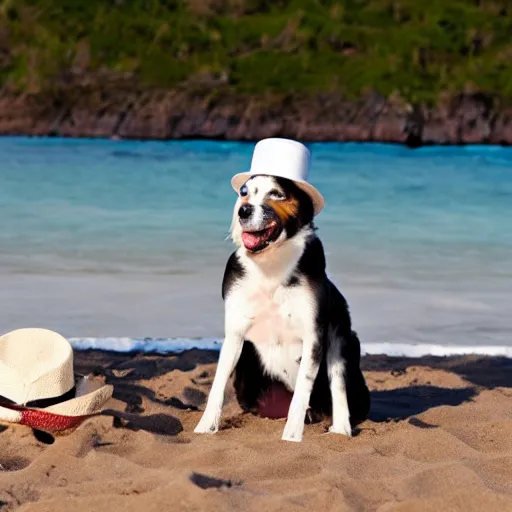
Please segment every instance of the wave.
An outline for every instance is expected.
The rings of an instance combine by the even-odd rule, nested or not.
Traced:
[[[144,338],[114,337],[96,338],[88,337],[86,338],[70,338],[69,340],[75,350],[97,350],[127,353],[137,352],[161,354],[178,353],[191,349],[210,350],[220,350],[222,343],[222,338]],[[362,343],[362,355],[385,355],[399,357],[420,357],[429,355],[434,356],[473,355],[480,355],[512,358],[512,346],[500,345],[443,345],[423,343],[386,343],[373,342],[369,343]]]

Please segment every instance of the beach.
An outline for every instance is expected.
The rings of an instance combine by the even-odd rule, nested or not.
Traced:
[[[114,384],[115,393],[103,414],[56,438],[19,426],[0,426],[0,512],[35,511],[244,510],[465,511],[512,511],[512,357],[511,334],[510,304],[512,257],[510,148],[425,148],[414,151],[396,145],[312,144],[312,182],[325,194],[326,206],[316,222],[326,253],[328,274],[349,302],[354,327],[362,339],[362,366],[372,394],[372,412],[351,439],[326,433],[330,422],[307,425],[302,444],[280,441],[285,422],[243,415],[228,388],[221,431],[212,437],[194,434],[212,382],[223,334],[223,305],[220,290],[225,263],[234,246],[227,237],[235,195],[228,180],[248,167],[252,145],[215,141],[151,142],[12,138],[0,140],[4,160],[0,168],[0,209],[5,229],[0,230],[0,333],[23,327],[47,327],[67,337],[75,349],[75,371]]]
[[[114,389],[102,411],[62,434],[45,432],[20,425],[43,419],[33,411],[1,413],[19,424],[0,423],[0,512],[199,511],[512,512],[512,45],[512,3],[503,1],[341,0],[205,0],[89,2],[0,0],[0,336],[21,328],[42,328],[57,332],[70,342],[54,344],[69,356],[47,381],[36,367],[51,364],[53,346],[29,337],[26,350],[11,338],[0,349],[0,401],[8,408],[45,406],[73,395],[70,355],[73,350],[76,396],[74,414],[84,414],[79,377],[110,384],[86,405],[94,407],[103,391]],[[258,342],[276,338],[263,367],[295,382],[296,361],[311,382],[308,354],[286,348],[285,323],[295,341],[308,342],[313,324],[302,319],[314,317],[318,340],[354,330],[361,341],[361,365],[372,396],[369,415],[348,437],[329,433],[330,417],[306,426],[301,444],[281,441],[286,421],[243,413],[228,383],[220,431],[214,435],[194,434],[212,386],[227,325],[246,326],[244,336]],[[240,225],[242,243],[251,254],[283,242],[293,249],[266,253],[284,260],[253,276],[251,266],[233,258]],[[241,309],[225,318],[224,300],[241,278],[262,287],[242,289]],[[248,173],[279,177],[273,187],[247,184],[248,194],[233,176]],[[344,302],[316,286],[324,273],[344,297],[351,317],[334,317]],[[330,346],[326,352],[329,378],[348,371]],[[276,141],[255,151],[255,142],[268,138],[295,139],[308,149]],[[294,253],[306,232],[315,233],[321,242],[306,237],[300,257]],[[259,327],[278,330],[258,336]],[[71,418],[51,417],[55,425]]]
[[[217,351],[190,350],[178,355],[127,354],[99,351],[76,351],[75,370],[113,384],[116,392],[102,415],[89,419],[71,433],[54,438],[22,426],[0,426],[0,511],[81,511],[232,510],[429,511],[512,511],[512,359],[475,356],[405,358],[364,355],[362,365],[373,398],[369,419],[358,426],[352,439],[326,433],[329,421],[306,426],[303,443],[289,443],[280,440],[285,420],[271,420],[241,413],[231,387],[227,390],[221,431],[212,436],[194,435],[216,368]]]

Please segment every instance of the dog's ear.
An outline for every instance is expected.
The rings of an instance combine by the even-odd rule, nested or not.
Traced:
[[[300,207],[299,212],[301,224],[303,226],[313,224],[314,214],[314,207],[313,202],[308,194],[307,195],[304,191],[297,187],[297,193],[299,196],[299,201]]]
[[[276,177],[275,180],[278,185],[285,191],[287,195],[296,198],[298,201],[300,206],[295,224],[296,224],[297,229],[307,225],[312,224],[314,217],[314,209],[313,202],[310,196],[292,181],[285,178]]]
[[[298,201],[299,207],[296,215],[289,217],[284,227],[289,238],[292,237],[300,230],[306,226],[310,226],[313,227],[314,211],[313,201],[307,193],[297,186],[294,182],[284,178],[276,178],[276,181],[286,193],[287,197],[292,197]]]

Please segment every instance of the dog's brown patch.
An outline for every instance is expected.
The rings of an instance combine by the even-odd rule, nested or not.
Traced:
[[[273,209],[280,219],[283,225],[288,221],[288,219],[297,215],[299,207],[299,201],[295,198],[291,198],[284,201],[279,201],[267,200],[267,205]]]

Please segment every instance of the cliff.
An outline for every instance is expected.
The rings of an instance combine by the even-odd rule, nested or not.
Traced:
[[[375,141],[404,143],[414,147],[425,144],[512,144],[512,18],[508,0],[160,0],[4,0],[0,5],[0,134],[169,139],[174,138],[214,138],[232,140],[253,140],[268,136],[287,136],[309,141]]]
[[[338,96],[326,94],[306,99],[292,96],[259,98],[234,96],[228,93],[212,95],[197,94],[184,90],[137,91],[131,88],[122,90],[84,87],[61,91],[56,96],[3,94],[0,98],[0,134],[76,137],[103,137],[149,139],[169,139],[202,138],[251,141],[272,136],[280,136],[300,139],[306,141],[368,141],[402,143],[412,147],[435,144],[512,144],[512,109],[502,108],[491,97],[481,94],[459,94],[434,107],[424,105],[413,105],[388,99],[376,93],[370,94],[357,101],[347,101]]]

